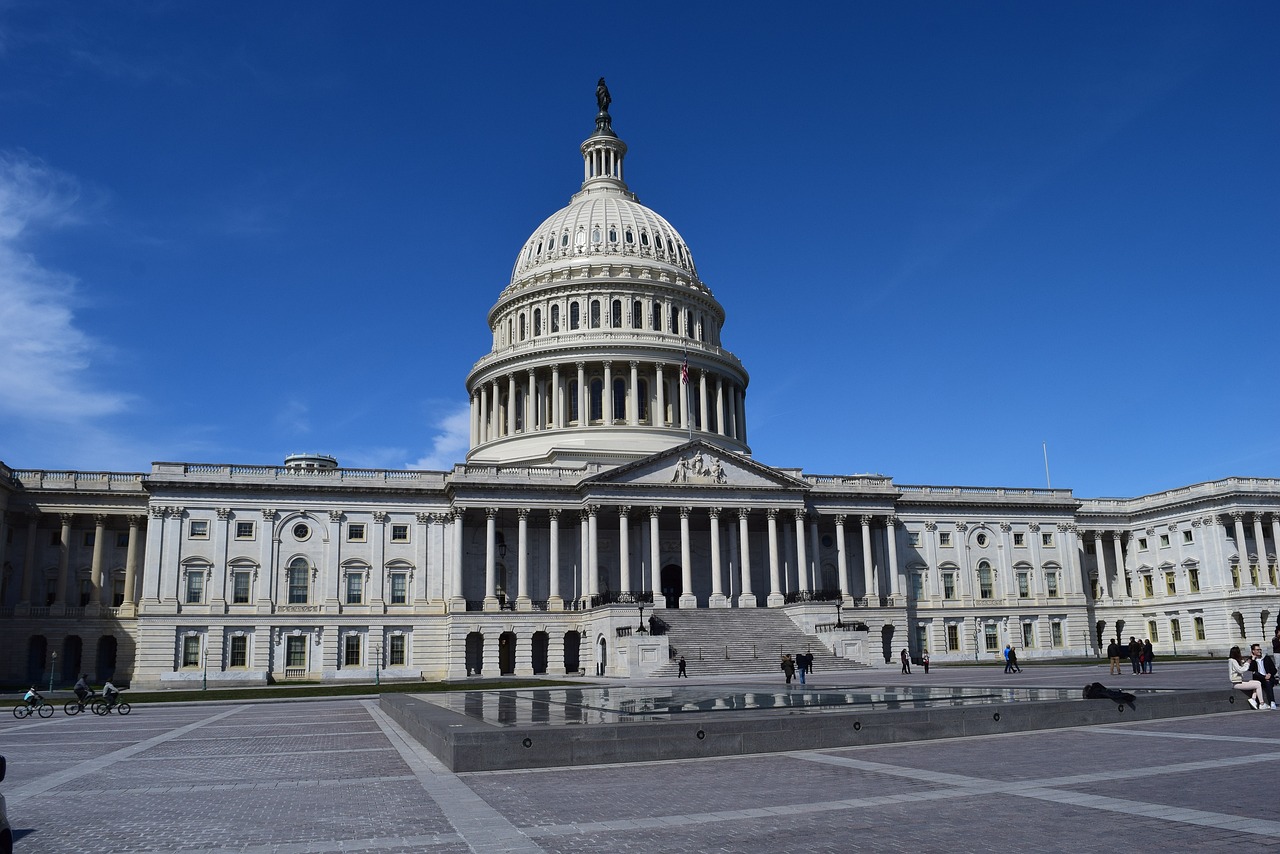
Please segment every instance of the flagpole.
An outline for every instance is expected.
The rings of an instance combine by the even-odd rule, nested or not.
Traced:
[[[1052,489],[1051,485],[1049,465],[1047,454],[1047,442],[1042,442],[1042,446],[1044,457],[1046,476],[1046,480],[1047,488]]]
[[[681,370],[681,382],[684,387],[686,409],[688,436],[688,441],[692,440],[693,410],[692,406],[687,357],[687,344],[683,349],[683,358]]]

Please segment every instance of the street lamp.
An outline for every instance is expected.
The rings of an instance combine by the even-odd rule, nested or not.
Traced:
[[[206,633],[202,638],[202,691],[207,691],[207,664],[208,642],[208,637]]]
[[[58,654],[55,650],[52,654],[52,660],[49,683],[49,692],[51,693],[53,689],[54,677],[56,671]]]
[[[837,595],[835,600],[835,604],[837,613],[836,629],[843,629],[842,617],[841,616],[843,604],[843,596],[842,591],[837,590]]]
[[[382,647],[381,643],[375,642],[373,646],[373,650],[376,658],[375,681],[375,685],[380,686],[380,674],[382,659]]]
[[[641,600],[638,604],[639,610],[639,624],[637,630],[638,635],[647,633],[644,622],[644,617],[645,603]]]

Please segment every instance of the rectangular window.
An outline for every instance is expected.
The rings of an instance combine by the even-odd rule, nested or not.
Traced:
[[[951,532],[939,532],[938,537],[938,544],[942,547],[949,547],[952,545]]]
[[[119,607],[123,605],[124,599],[124,582],[123,578],[117,578],[112,580],[112,607]]]
[[[94,531],[85,531],[83,537],[83,547],[91,547],[94,545],[96,538]]]
[[[943,590],[945,599],[955,599],[955,578],[954,573],[943,573]]]
[[[912,573],[911,577],[912,593],[913,600],[919,601],[924,599],[924,579],[922,574],[918,573]]]
[[[390,600],[390,604],[400,605],[407,604],[407,574],[402,572],[397,572],[390,575],[391,596]]]
[[[1046,588],[1046,595],[1054,599],[1060,595],[1058,584],[1058,574],[1055,572],[1046,572],[1045,576]]]
[[[247,571],[236,571],[232,575],[233,587],[232,604],[248,604],[250,600],[250,593],[251,573]]]
[[[1193,625],[1194,625],[1195,639],[1201,641],[1205,640],[1205,634],[1204,621],[1202,617],[1195,617]]]
[[[1161,548],[1168,548],[1170,545],[1170,538],[1168,534],[1162,534],[1159,539]]]
[[[928,634],[926,625],[922,624],[917,624],[914,628],[916,649],[923,653],[928,651],[928,647],[927,638]]]
[[[993,652],[999,649],[998,629],[995,624],[989,623],[984,625],[984,639],[986,651]]]
[[[363,604],[363,587],[364,577],[363,573],[357,572],[347,574],[346,597],[346,604],[353,605]]]
[[[1153,620],[1147,622],[1148,632],[1148,637],[1153,644],[1159,642],[1158,630],[1157,623]]]
[[[129,544],[129,534],[126,532],[118,532],[116,535],[116,540],[115,542],[116,548],[127,548]]]
[[[208,539],[209,533],[209,524],[208,520],[191,519],[188,526],[190,539]]]
[[[391,635],[389,639],[389,666],[394,667],[406,665],[406,639],[405,635]]]
[[[404,543],[409,542],[410,537],[408,524],[393,524],[391,527],[391,542]]]
[[[230,638],[230,644],[229,667],[236,668],[242,668],[247,667],[247,637],[243,635],[237,635]]]
[[[364,542],[366,538],[366,525],[363,523],[348,523],[347,529],[349,542]]]
[[[1085,553],[1092,556],[1096,554],[1096,550],[1094,542],[1090,541],[1085,543]]]
[[[909,546],[914,547],[920,547],[920,532],[910,531],[908,533]]]
[[[980,599],[993,599],[993,588],[992,571],[988,566],[984,565],[979,568],[979,577]]]
[[[1193,531],[1187,530],[1182,532],[1182,539],[1184,544],[1191,544],[1194,540],[1193,535]]]
[[[49,544],[52,546],[57,546],[61,544],[61,535],[60,530],[54,530],[50,532],[50,537]]]
[[[1176,577],[1174,572],[1170,571],[1165,573],[1166,589],[1167,595],[1177,595],[1176,582]]]
[[[1025,533],[1019,532],[1015,532],[1013,535],[1013,545],[1016,547],[1025,547],[1026,544]]]
[[[1051,622],[1050,626],[1051,630],[1051,642],[1054,647],[1063,647],[1063,631],[1061,621],[1056,620]]]
[[[235,529],[235,538],[238,540],[250,540],[254,539],[255,533],[255,523],[251,521],[237,521]]]
[[[1145,598],[1152,598],[1154,594],[1153,589],[1153,579],[1151,575],[1143,575],[1143,590]]]
[[[1200,585],[1199,581],[1198,568],[1190,568],[1188,571],[1189,585],[1190,591],[1197,594],[1200,590]]]
[[[198,604],[202,602],[203,598],[205,574],[203,570],[190,571],[186,574],[185,601],[186,604]]]
[[[1138,538],[1138,547],[1139,551],[1148,551],[1148,543],[1146,538]]]
[[[1053,533],[1042,533],[1041,536],[1042,546],[1046,548],[1050,548],[1054,546]]]
[[[308,568],[304,566],[291,566],[288,570],[288,604],[307,604],[308,598]]]
[[[196,668],[200,666],[201,662],[201,638],[197,635],[188,635],[183,637],[182,650],[182,666],[185,668]]]
[[[1026,571],[1017,573],[1018,595],[1021,598],[1030,598],[1029,587],[1029,575]]]
[[[1180,641],[1182,640],[1182,636],[1179,619],[1171,619],[1170,625],[1171,631],[1171,637],[1174,642]]]
[[[951,623],[946,626],[947,647],[948,651],[956,652],[960,650],[959,635],[959,628],[957,624]]]
[[[306,649],[309,638],[307,636],[297,635],[286,638],[286,667],[293,668],[306,668]]]
[[[1024,622],[1022,625],[1022,639],[1024,648],[1034,648],[1035,644],[1034,631],[1034,624],[1029,622]]]
[[[361,636],[352,634],[344,637],[344,666],[352,667],[361,665]]]

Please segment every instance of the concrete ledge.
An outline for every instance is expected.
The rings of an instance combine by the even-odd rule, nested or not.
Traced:
[[[446,709],[409,694],[383,694],[379,706],[453,772],[519,769],[682,759],[855,746],[1161,719],[1250,709],[1241,693],[1227,689],[1206,691],[1171,691],[1138,695],[1136,710],[1105,700],[1035,701],[861,711],[826,708],[802,711],[747,711],[689,714],[673,720],[592,724],[494,726]]]

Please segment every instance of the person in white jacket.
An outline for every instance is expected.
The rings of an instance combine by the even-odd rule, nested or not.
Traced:
[[[1248,668],[1247,662],[1243,660],[1240,646],[1233,646],[1229,653],[1229,664],[1232,687],[1239,690],[1253,693],[1248,701],[1254,709],[1266,708],[1262,705],[1263,700],[1261,683]]]

